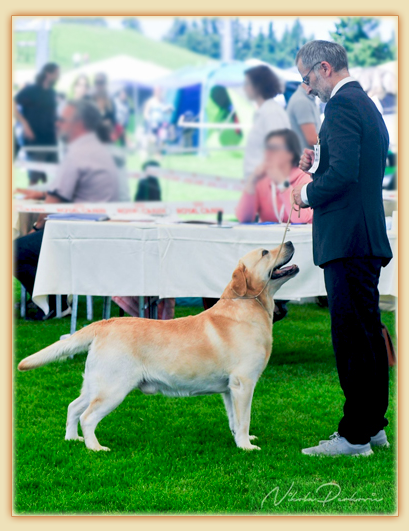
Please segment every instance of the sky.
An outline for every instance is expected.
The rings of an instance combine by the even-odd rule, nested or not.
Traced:
[[[338,17],[327,17],[311,16],[309,17],[299,17],[304,28],[305,34],[309,36],[314,33],[315,38],[325,40],[330,38],[329,32],[335,29],[334,24],[338,19]],[[246,26],[251,19],[254,34],[258,33],[260,26],[265,32],[271,19],[273,22],[276,33],[279,39],[287,26],[291,26],[297,17],[284,17],[277,16],[273,17],[239,17]],[[173,19],[172,17],[138,17],[141,23],[144,33],[149,37],[156,40],[160,40],[165,34],[171,26]],[[396,17],[379,17],[381,21],[379,30],[383,39],[388,40],[392,35],[394,30]]]

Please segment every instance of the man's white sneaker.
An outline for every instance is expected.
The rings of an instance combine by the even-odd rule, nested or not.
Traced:
[[[370,445],[373,447],[389,447],[390,445],[387,439],[386,435],[385,430],[380,430],[375,436],[371,437],[370,441]],[[334,432],[331,436],[330,434],[329,440],[331,440],[339,436],[338,432]],[[329,441],[327,440],[321,440],[319,443],[320,445],[325,443]]]
[[[388,442],[385,430],[380,430],[375,436],[371,437],[370,441],[370,445],[373,447],[389,447],[390,443]]]
[[[329,441],[323,441],[317,446],[303,449],[302,453],[306,455],[313,455],[330,456],[345,455],[358,456],[356,455],[367,456],[374,454],[369,443],[362,445],[349,443],[345,438],[336,433],[332,437]]]

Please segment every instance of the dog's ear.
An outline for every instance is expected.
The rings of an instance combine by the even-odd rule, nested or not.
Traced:
[[[244,264],[240,263],[233,273],[232,277],[231,286],[232,288],[239,297],[244,297],[247,292],[247,285],[245,273],[245,268]]]

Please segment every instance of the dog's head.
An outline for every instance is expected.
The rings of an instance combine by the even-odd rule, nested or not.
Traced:
[[[286,282],[293,277],[299,272],[299,268],[295,265],[284,267],[292,258],[294,254],[294,247],[291,242],[287,242],[282,248],[278,247],[272,250],[268,250],[261,248],[250,252],[241,259],[238,266],[233,273],[231,287],[239,297],[252,296],[256,296],[267,284],[266,289],[271,296]]]

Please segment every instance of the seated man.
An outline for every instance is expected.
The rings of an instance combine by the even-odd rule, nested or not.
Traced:
[[[102,143],[98,136],[101,129],[101,117],[97,108],[91,103],[84,100],[69,101],[62,111],[62,115],[58,121],[58,132],[61,139],[68,144],[67,153],[58,169],[57,175],[50,185],[47,193],[31,190],[20,190],[28,199],[45,199],[45,203],[78,202],[110,202],[118,200],[119,182],[117,169],[114,162],[108,145]],[[24,285],[28,292],[32,295],[43,235],[46,214],[41,214],[28,235],[14,240],[14,276]],[[50,297],[50,312],[46,317],[40,309],[37,313],[35,319],[45,319],[55,316],[55,297]],[[67,307],[66,302],[63,306],[63,312]]]

